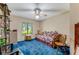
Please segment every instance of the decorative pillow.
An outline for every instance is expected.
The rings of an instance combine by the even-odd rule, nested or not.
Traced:
[[[66,35],[61,34],[60,39],[59,37],[60,42],[65,43],[66,41]]]
[[[61,34],[57,34],[56,36],[55,34],[54,41],[60,42],[59,41],[59,37],[60,39]]]
[[[66,41],[66,35],[60,34],[58,34],[55,39],[55,41],[65,43]]]

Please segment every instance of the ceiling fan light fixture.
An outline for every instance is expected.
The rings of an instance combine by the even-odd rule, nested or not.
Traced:
[[[41,10],[38,8],[37,8],[34,10],[36,15],[39,15]]]
[[[40,14],[41,10],[39,8],[35,8],[34,10],[35,14],[35,19],[39,19],[40,18]]]
[[[39,14],[40,13],[38,9],[37,11],[36,9],[35,14]]]
[[[36,15],[35,18],[38,19],[41,17],[38,15]]]

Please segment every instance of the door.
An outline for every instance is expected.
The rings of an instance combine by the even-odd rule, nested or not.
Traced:
[[[79,45],[79,23],[77,24],[75,24],[75,54],[77,49],[77,48]]]
[[[17,41],[17,30],[11,30],[10,33],[11,34],[10,37],[10,43],[16,43]]]

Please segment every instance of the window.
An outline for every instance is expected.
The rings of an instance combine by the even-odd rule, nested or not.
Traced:
[[[30,23],[23,23],[22,26],[22,34],[32,34],[32,24]]]
[[[27,32],[28,34],[32,34],[32,24],[26,24],[28,25],[27,28]]]

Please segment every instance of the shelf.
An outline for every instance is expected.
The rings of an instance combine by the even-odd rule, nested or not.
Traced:
[[[7,5],[2,3],[0,3],[0,12],[2,12],[0,16],[0,36],[1,34],[0,38],[1,42],[0,43],[1,44],[0,47],[0,54],[5,54],[3,53],[7,54],[5,53],[11,49],[7,49],[10,48],[8,46],[10,43],[10,19],[9,18],[10,14],[10,10],[9,10]]]

